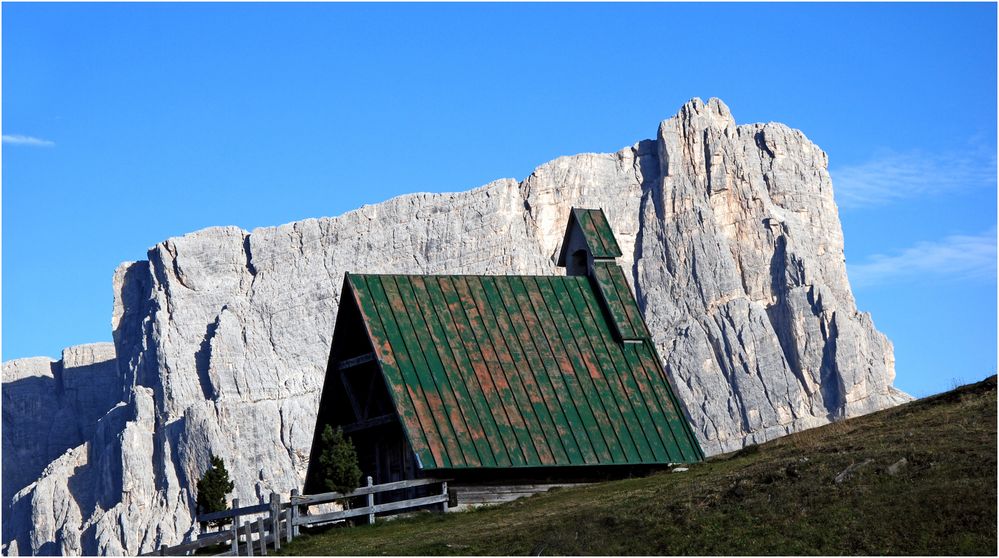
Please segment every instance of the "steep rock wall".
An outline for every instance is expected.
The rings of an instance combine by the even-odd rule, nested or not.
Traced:
[[[192,531],[193,485],[212,453],[223,456],[236,483],[235,495],[245,502],[301,486],[344,272],[473,273],[551,274],[570,206],[603,207],[625,253],[622,260],[670,375],[706,452],[715,453],[894,404],[906,398],[890,386],[895,374],[891,344],[855,306],[844,266],[843,240],[824,153],[799,132],[778,124],[737,125],[723,102],[694,100],[660,126],[658,136],[612,154],[587,154],[560,158],[541,166],[523,182],[504,179],[464,193],[407,195],[331,218],[313,219],[246,232],[234,227],[212,228],[162,242],[149,251],[147,261],[124,264],[115,272],[114,335],[123,402],[98,421],[92,437],[51,464],[37,481],[14,496],[9,531],[5,520],[4,541],[7,553],[30,553],[56,548],[64,552],[136,553],[175,543]],[[62,488],[90,485],[92,491],[79,493]]]
[[[6,507],[14,494],[38,478],[46,466],[67,451],[93,436],[98,420],[121,400],[122,384],[115,358],[114,344],[109,343],[96,343],[65,348],[59,361],[41,357],[12,360],[3,364],[3,431],[2,442],[3,502]]]

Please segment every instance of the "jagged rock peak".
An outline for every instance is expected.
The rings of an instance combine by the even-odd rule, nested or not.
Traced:
[[[678,113],[680,118],[688,121],[695,117],[703,117],[707,127],[723,129],[737,126],[734,118],[728,106],[720,99],[712,96],[707,103],[696,97],[688,101],[683,105]]]

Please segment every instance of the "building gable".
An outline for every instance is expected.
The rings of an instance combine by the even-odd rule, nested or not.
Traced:
[[[357,408],[364,405],[325,392],[329,389],[350,391],[349,381],[331,371],[366,358],[380,378],[379,385],[414,456],[416,467],[422,471],[519,468],[650,465],[698,461],[704,456],[665,373],[621,267],[607,257],[617,246],[611,233],[609,241],[601,241],[601,258],[590,258],[589,273],[562,276],[346,275],[341,300],[344,322],[338,317],[321,408],[336,402]],[[356,430],[385,418],[361,411],[332,413],[321,409],[316,432],[323,421]],[[573,231],[606,227],[606,220],[600,210],[573,211],[580,226],[567,228],[566,246]]]

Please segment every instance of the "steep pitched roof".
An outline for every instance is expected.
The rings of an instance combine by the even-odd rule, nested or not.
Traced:
[[[595,266],[593,276],[469,276],[347,275],[343,292],[356,304],[407,437],[423,469],[638,464],[697,461],[704,457],[672,390],[621,269],[611,261]]]

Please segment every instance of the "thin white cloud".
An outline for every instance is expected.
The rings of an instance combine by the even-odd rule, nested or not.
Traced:
[[[42,147],[52,147],[56,143],[52,141],[25,135],[18,135],[2,135],[2,144]]]
[[[851,282],[856,288],[890,283],[905,282],[926,278],[945,279],[997,279],[997,228],[993,228],[978,235],[952,235],[941,240],[920,242],[894,255],[872,255],[864,262],[853,265],[848,264],[848,272]]]
[[[842,208],[856,208],[883,205],[904,199],[929,196],[962,189],[989,187],[996,188],[996,154],[994,149],[979,144],[962,151],[929,154],[918,152],[901,153],[886,152],[865,163],[837,168],[831,170],[836,201]]]

